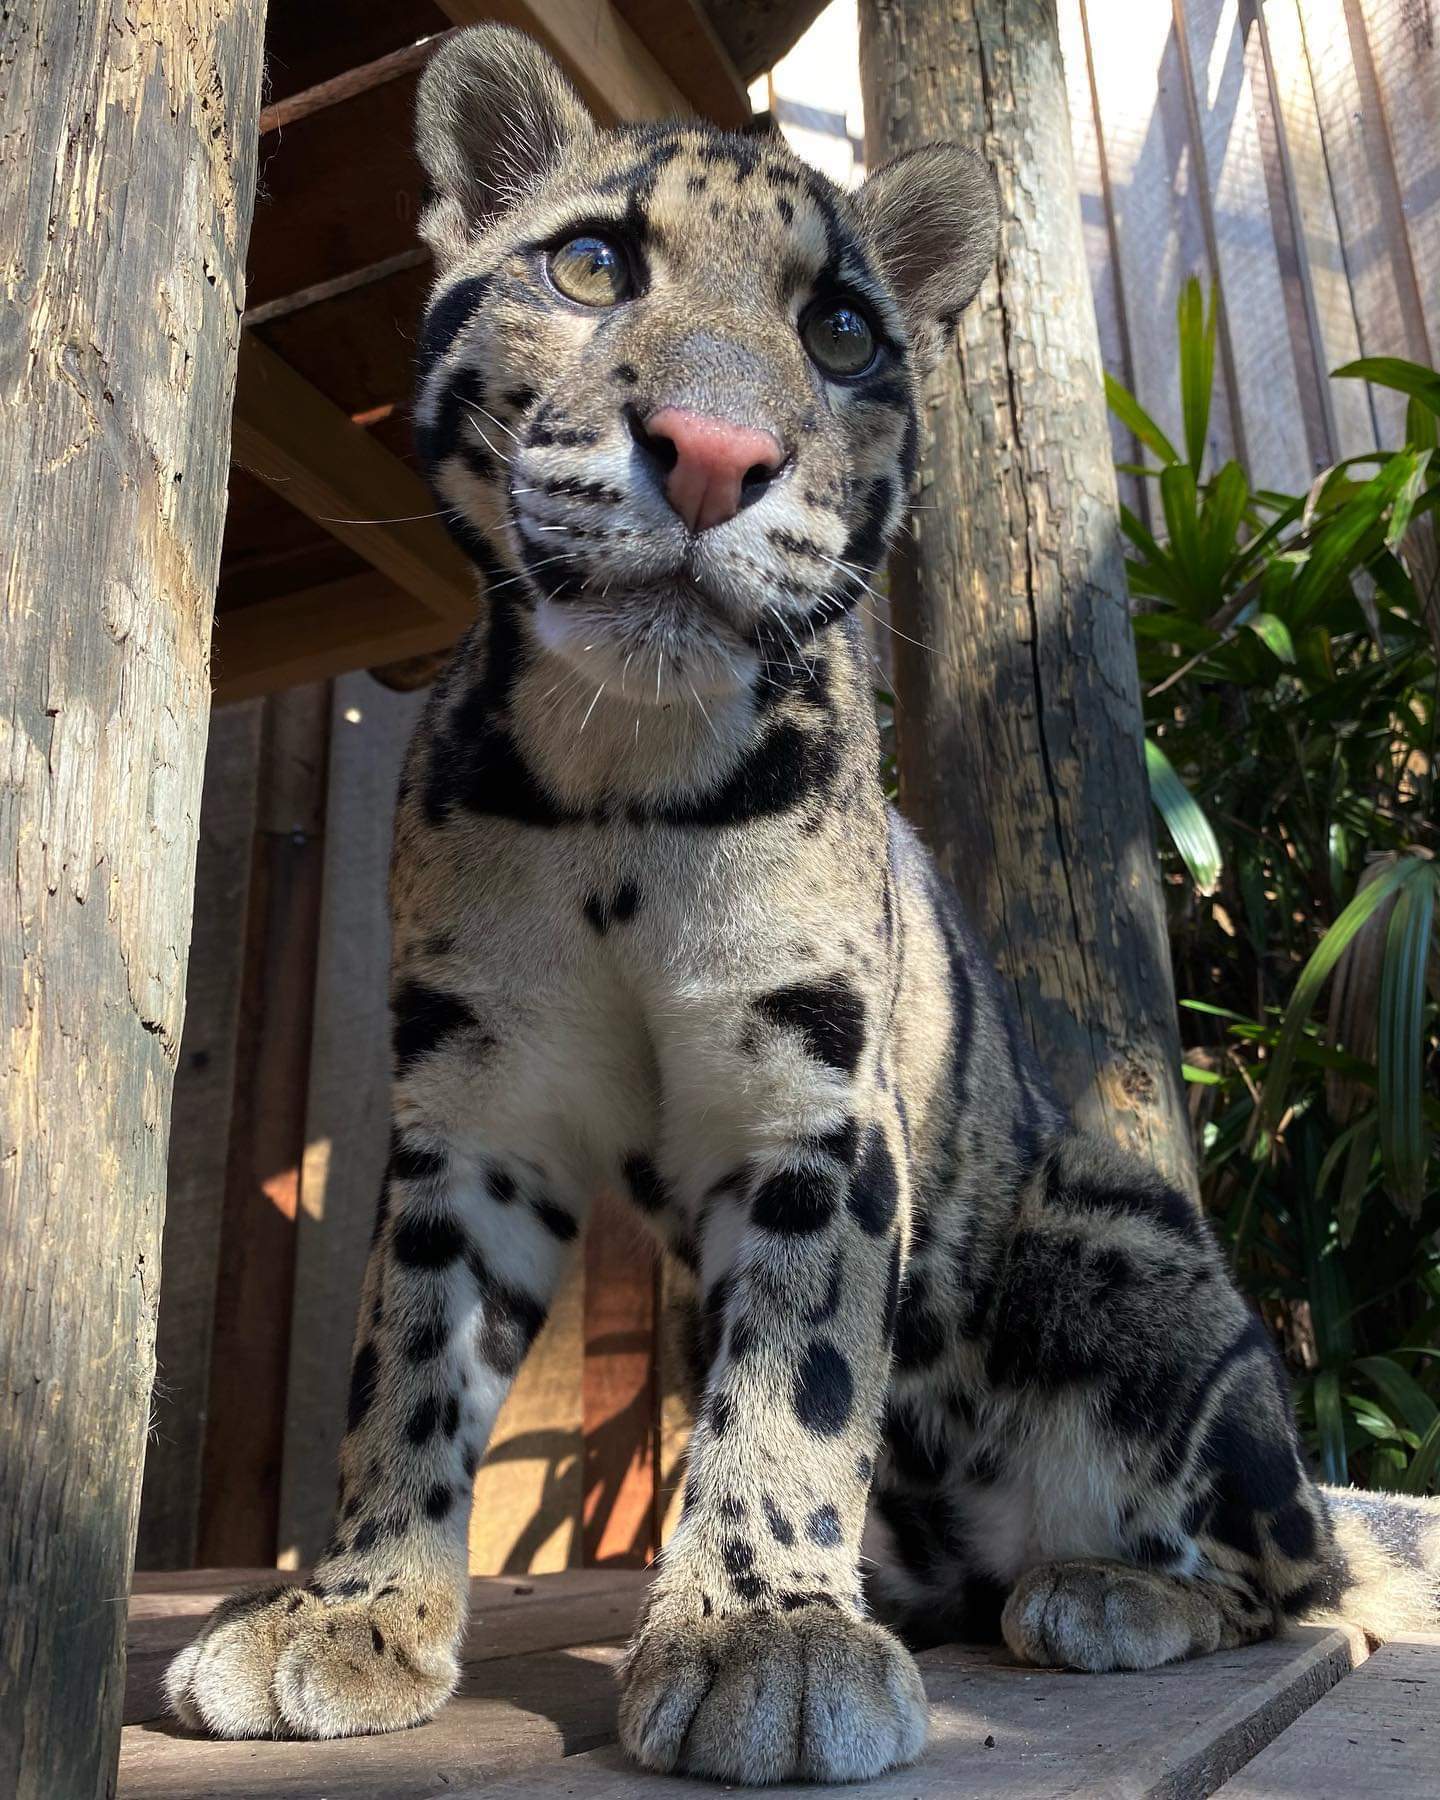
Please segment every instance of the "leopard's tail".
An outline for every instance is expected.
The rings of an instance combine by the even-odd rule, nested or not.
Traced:
[[[1334,1533],[1326,1553],[1325,1602],[1314,1610],[1336,1614],[1363,1629],[1372,1641],[1383,1641],[1401,1633],[1440,1630],[1440,1499],[1348,1488],[1321,1488]]]

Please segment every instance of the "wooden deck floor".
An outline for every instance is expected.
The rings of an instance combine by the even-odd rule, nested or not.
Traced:
[[[799,1786],[766,1790],[776,1796],[866,1795],[866,1800],[917,1800],[964,1795],[1029,1800],[1085,1795],[1095,1800],[1195,1800],[1217,1792],[1227,1800],[1433,1800],[1440,1790],[1440,1635],[1388,1645],[1369,1660],[1359,1632],[1308,1627],[1286,1641],[1143,1674],[1092,1676],[1016,1668],[1001,1653],[963,1648],[932,1649],[919,1658],[932,1705],[931,1744],[921,1765],[858,1789]],[[407,1733],[321,1744],[290,1742],[218,1743],[188,1735],[164,1717],[159,1681],[166,1661],[223,1592],[274,1571],[138,1576],[131,1608],[131,1657],[119,1789],[120,1800],[540,1800],[669,1800],[734,1790],[640,1775],[615,1750],[613,1672],[644,1588],[643,1575],[597,1571],[472,1582],[472,1625],[460,1691],[436,1721]]]

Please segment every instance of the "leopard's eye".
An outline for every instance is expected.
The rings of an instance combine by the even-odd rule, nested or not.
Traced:
[[[549,254],[547,265],[551,281],[560,292],[576,302],[593,307],[610,307],[630,297],[633,287],[628,260],[621,249],[605,238],[587,232],[571,239]]]
[[[876,352],[874,333],[863,313],[854,305],[844,302],[831,302],[817,307],[802,322],[801,335],[808,353],[824,374],[841,378],[852,377],[864,371],[874,359]]]

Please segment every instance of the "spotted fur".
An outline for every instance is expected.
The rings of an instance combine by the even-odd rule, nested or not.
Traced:
[[[910,1640],[998,1632],[1023,1659],[1088,1669],[1138,1668],[1263,1637],[1291,1618],[1343,1607],[1377,1633],[1430,1618],[1440,1525],[1433,1506],[1322,1492],[1304,1473],[1278,1364],[1195,1209],[1156,1174],[1070,1129],[954,900],[882,793],[861,613],[915,464],[917,382],[994,253],[990,178],[969,153],[937,145],[882,170],[847,198],[771,140],[676,124],[601,132],[528,40],[486,26],[452,38],[421,84],[420,144],[435,190],[423,224],[440,272],[420,338],[416,435],[427,472],[484,590],[479,618],[434,691],[403,776],[393,870],[394,1130],[356,1336],[335,1532],[308,1587],[262,1589],[225,1603],[169,1674],[179,1716],[226,1735],[376,1732],[428,1717],[457,1679],[470,1487],[498,1407],[537,1332],[596,1189],[620,1189],[695,1280],[696,1417],[683,1510],[622,1674],[621,1739],[640,1764],[748,1782],[868,1776],[921,1753],[926,1713]],[[670,506],[640,423],[662,404],[718,415],[773,433],[786,460],[730,521],[692,536]],[[580,228],[607,230],[635,260],[637,297],[604,311],[568,302],[546,279],[546,251]],[[832,382],[808,360],[796,325],[817,295],[847,295],[869,313],[880,353],[863,376]]]

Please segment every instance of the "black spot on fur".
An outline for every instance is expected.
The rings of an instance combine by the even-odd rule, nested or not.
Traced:
[[[523,411],[529,408],[537,398],[536,390],[528,386],[518,386],[505,391],[502,397],[504,404],[513,411]]]
[[[755,1553],[752,1545],[743,1539],[732,1537],[724,1541],[721,1546],[721,1559],[726,1572],[733,1576],[743,1575],[752,1569],[755,1561]]]
[[[796,1415],[806,1428],[821,1436],[835,1435],[844,1429],[851,1415],[853,1404],[853,1379],[849,1364],[838,1348],[829,1339],[815,1338],[808,1344],[795,1380],[793,1399]]]
[[[424,1500],[424,1511],[427,1518],[433,1521],[437,1521],[447,1516],[452,1509],[456,1498],[453,1488],[447,1483],[435,1483],[429,1490]]]
[[[410,1443],[421,1447],[439,1429],[441,1414],[441,1404],[437,1397],[431,1394],[422,1399],[412,1410],[407,1422],[406,1433]]]
[[[752,1220],[759,1228],[781,1235],[807,1235],[823,1229],[835,1214],[836,1206],[833,1185],[828,1177],[811,1169],[779,1171],[761,1183],[752,1206]]]
[[[445,353],[466,324],[482,304],[489,285],[488,277],[476,276],[459,282],[438,296],[425,315],[421,330],[418,357],[419,373],[421,380]]]
[[[449,1335],[444,1294],[437,1288],[428,1296],[409,1326],[405,1340],[405,1351],[409,1360],[417,1364],[423,1364],[436,1358],[445,1347]]]
[[[467,1264],[482,1298],[482,1318],[476,1334],[476,1351],[501,1375],[514,1375],[544,1323],[545,1307],[531,1295],[491,1274],[473,1247],[467,1256]]]
[[[812,1140],[815,1149],[834,1158],[847,1166],[853,1163],[858,1145],[859,1123],[852,1117],[847,1117],[839,1127]]]
[[[386,1641],[379,1627],[372,1623],[371,1632],[372,1648],[376,1656],[383,1656],[386,1646]]]
[[[825,1295],[817,1305],[806,1310],[805,1322],[813,1327],[826,1323],[835,1316],[839,1308],[844,1269],[844,1248],[837,1248],[832,1258]]]
[[[455,1033],[478,1022],[473,1012],[461,999],[414,981],[405,981],[398,987],[391,1001],[393,1020],[392,1043],[396,1076],[404,1076],[417,1061],[441,1047]]]
[[[397,1222],[391,1240],[392,1254],[403,1267],[435,1271],[447,1267],[459,1258],[465,1247],[465,1236],[457,1222],[446,1214],[409,1213]]]
[[[782,720],[773,724],[713,791],[693,798],[676,798],[649,809],[639,805],[629,809],[633,822],[643,824],[651,819],[676,826],[716,827],[742,824],[792,811],[803,803],[828,793],[840,769],[841,736],[836,729],[806,730],[792,721]]]
[[[518,1186],[514,1176],[498,1164],[492,1163],[487,1166],[486,1177],[491,1196],[497,1201],[506,1205],[513,1203],[517,1196]]]
[[[369,1581],[356,1577],[349,1577],[330,1587],[330,1596],[335,1599],[352,1599],[368,1593],[370,1586]]]
[[[457,1393],[452,1392],[447,1397],[441,1424],[442,1429],[447,1439],[453,1439],[458,1429],[460,1414],[460,1401]]]
[[[842,1542],[841,1523],[837,1508],[831,1503],[825,1503],[812,1512],[806,1522],[806,1532],[811,1542],[822,1547],[834,1547]]]
[[[633,1198],[643,1211],[653,1215],[666,1208],[670,1198],[666,1185],[648,1156],[638,1152],[627,1157],[623,1165],[623,1173]]]
[[[604,936],[612,923],[621,924],[628,922],[634,915],[638,907],[640,898],[639,891],[634,883],[624,883],[608,898],[595,891],[587,896],[582,907],[585,918],[598,935]]]
[[[887,1233],[896,1215],[899,1197],[898,1174],[883,1132],[878,1126],[872,1128],[867,1138],[864,1153],[848,1190],[847,1203],[851,1212],[863,1229],[871,1236],[882,1237]]]
[[[800,982],[759,996],[751,1003],[752,1010],[771,1023],[800,1034],[809,1052],[824,1064],[853,1075],[863,1051],[865,1039],[865,1008],[861,996],[844,976],[837,974],[817,983]]]
[[[746,1503],[737,1496],[728,1495],[721,1498],[717,1509],[720,1517],[731,1523],[739,1523],[745,1518],[747,1511]]]
[[[717,1438],[724,1438],[729,1430],[733,1421],[734,1404],[730,1394],[717,1392],[710,1401],[709,1414],[711,1429]]]
[[[622,385],[630,386],[635,384],[638,380],[638,372],[633,364],[621,363],[614,366],[611,371],[611,379]]]
[[[532,1210],[551,1235],[561,1242],[573,1241],[578,1231],[578,1226],[573,1214],[543,1196],[531,1201]]]
[[[794,1529],[771,1495],[767,1494],[762,1499],[763,1508],[770,1531],[776,1542],[785,1547],[793,1547],[796,1540]]]
[[[373,1342],[366,1342],[357,1352],[352,1366],[347,1409],[347,1429],[353,1432],[362,1422],[374,1399],[378,1379],[379,1361],[377,1349]]]
[[[392,1129],[388,1169],[389,1177],[415,1182],[437,1178],[446,1171],[446,1157],[444,1153],[426,1150],[407,1144],[396,1127]]]

